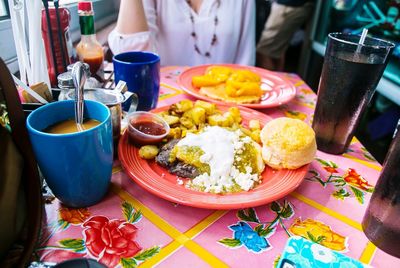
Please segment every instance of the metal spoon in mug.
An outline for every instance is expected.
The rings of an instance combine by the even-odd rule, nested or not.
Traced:
[[[77,127],[79,131],[83,131],[84,130],[82,124],[83,124],[84,104],[84,86],[86,79],[86,75],[83,63],[82,62],[79,62],[75,63],[72,69],[72,74],[73,80],[75,87],[75,121],[77,125]]]

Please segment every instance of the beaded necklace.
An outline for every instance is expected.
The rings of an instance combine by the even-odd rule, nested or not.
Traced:
[[[217,17],[218,12],[216,12],[213,22],[214,22],[214,29],[208,50],[203,53],[200,49],[197,43],[198,36],[195,31],[195,19],[191,11],[190,14],[190,19],[192,26],[192,30],[191,35],[194,40],[194,50],[200,55],[208,58],[212,56],[210,52],[212,47],[216,44],[217,44],[217,40],[216,29],[219,21],[218,20],[218,15]],[[186,0],[190,8],[191,8],[191,2],[190,0]],[[220,6],[220,0],[218,0],[217,3],[217,10]]]

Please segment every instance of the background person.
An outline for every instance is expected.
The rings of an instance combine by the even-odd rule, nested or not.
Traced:
[[[154,51],[160,55],[162,65],[195,65],[211,63],[233,63],[247,65],[255,65],[255,5],[253,0],[170,0],[166,1],[158,0],[121,0],[119,13],[116,27],[110,34],[108,39],[111,50],[115,54],[127,51],[138,50]]]
[[[265,24],[265,26],[260,39],[257,45],[257,66],[276,71],[283,71],[285,60],[285,53],[295,32],[305,23],[307,19],[311,17],[314,5],[313,0],[278,0],[272,3],[270,14]]]

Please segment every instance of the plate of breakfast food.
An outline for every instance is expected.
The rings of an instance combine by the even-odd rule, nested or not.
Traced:
[[[170,106],[162,107],[151,111],[158,120],[162,119],[168,130],[168,134],[163,130],[158,132],[166,137],[161,142],[149,145],[139,144],[131,137],[129,128],[121,137],[118,150],[120,161],[127,175],[147,191],[172,202],[200,208],[215,209],[233,209],[251,207],[268,203],[283,197],[299,186],[307,173],[309,164],[314,158],[316,150],[315,135],[311,128],[301,120],[286,118],[273,119],[262,113],[245,107],[224,105],[202,101],[183,100]],[[139,122],[127,122],[136,126]],[[160,122],[158,129],[164,128]],[[142,125],[148,125],[147,121]]]
[[[220,103],[230,103],[255,109],[268,108],[278,106],[288,102],[294,98],[296,94],[296,89],[293,84],[275,73],[261,68],[232,64],[223,64],[219,65],[202,65],[189,68],[182,72],[178,78],[178,83],[182,89],[188,94],[202,100]]]

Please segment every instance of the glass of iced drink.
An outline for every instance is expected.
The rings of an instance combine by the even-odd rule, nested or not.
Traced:
[[[376,185],[367,209],[363,219],[362,226],[365,234],[371,242],[384,251],[396,257],[400,258],[400,173],[400,138],[399,125],[398,125],[396,134],[391,144],[385,160],[383,166],[381,173]]]
[[[345,152],[353,137],[356,128],[362,115],[370,100],[383,73],[394,45],[395,44],[379,39],[370,37],[366,37],[363,43],[359,43],[360,39],[360,35],[347,34],[341,33],[329,33],[328,40],[318,91],[318,97],[312,126],[316,134],[317,145],[319,150],[333,154],[341,154]]]

